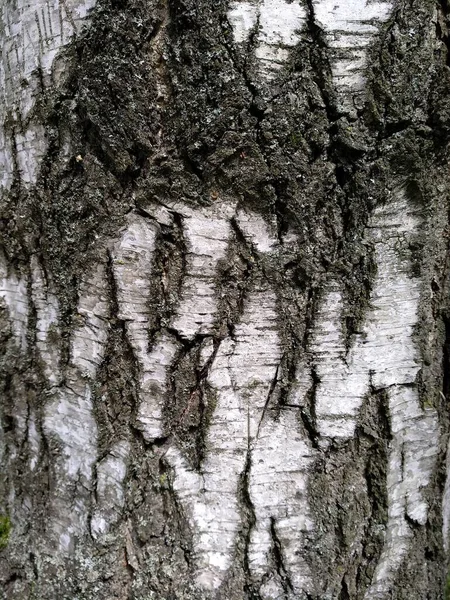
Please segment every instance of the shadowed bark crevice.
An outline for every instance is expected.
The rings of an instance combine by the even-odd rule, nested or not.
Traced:
[[[149,327],[149,347],[147,351],[151,352],[157,334],[169,326],[171,320],[180,302],[183,279],[186,271],[186,245],[183,234],[181,217],[174,212],[173,217],[174,221],[172,227],[161,225],[159,236],[155,242],[156,246],[153,262],[149,303],[150,322]]]
[[[218,263],[217,283],[216,294],[218,304],[217,308],[216,327],[219,339],[223,339],[228,335],[233,339],[235,327],[243,313],[245,300],[254,282],[258,268],[252,251],[234,219],[232,219],[231,224],[233,236],[228,247],[226,257]]]
[[[134,427],[138,406],[138,374],[139,368],[132,348],[128,340],[125,323],[119,316],[120,312],[116,284],[112,267],[112,259],[109,255],[107,265],[109,308],[110,312],[108,320],[109,325],[108,338],[105,350],[105,357],[98,371],[93,391],[94,395],[94,409],[99,433],[98,446],[98,458],[97,462],[106,456],[117,439],[127,439],[132,431],[134,436],[138,432]]]
[[[350,598],[362,598],[371,583],[375,568],[383,548],[386,533],[388,502],[386,485],[389,441],[391,437],[386,392],[372,392],[367,398],[361,411],[356,439],[340,449],[334,445],[317,459],[310,483],[311,504],[316,520],[315,545],[335,548],[333,555],[322,558],[328,565],[323,584],[323,592],[334,593],[339,597],[339,593]],[[347,490],[351,480],[358,495],[348,495]],[[314,570],[315,560],[312,554],[310,567]]]
[[[356,588],[367,588],[372,579],[374,571],[373,566],[380,557],[385,536],[388,517],[387,477],[388,449],[392,437],[387,395],[385,391],[380,391],[372,391],[361,417],[360,434],[362,438],[366,438],[369,445],[367,451],[364,473],[367,489],[367,494],[370,505],[370,512],[367,519],[360,564],[357,566],[356,579]]]
[[[261,600],[256,586],[253,580],[249,563],[249,550],[252,530],[256,524],[256,518],[255,509],[251,500],[249,484],[252,461],[251,451],[250,448],[247,452],[246,462],[244,470],[240,477],[239,484],[239,491],[240,505],[243,517],[243,526],[240,535],[242,539],[243,549],[242,548],[243,556],[242,561],[245,578],[244,589],[248,596],[249,600]]]
[[[319,434],[317,430],[316,419],[316,397],[317,387],[320,382],[320,380],[314,367],[311,368],[311,378],[312,384],[306,395],[305,404],[300,410],[300,416],[311,443],[313,448],[318,449],[318,442]]]
[[[170,384],[167,403],[164,411],[167,432],[175,439],[194,468],[200,469],[204,454],[204,436],[206,432],[208,423],[207,414],[213,412],[214,398],[208,393],[207,378],[209,368],[218,349],[219,341],[213,341],[214,351],[206,364],[202,365],[200,360],[202,344],[207,338],[200,336],[191,343],[181,347],[174,359],[168,378]]]
[[[286,597],[288,597],[288,594],[293,591],[293,587],[286,569],[284,563],[282,551],[283,551],[283,546],[279,538],[276,528],[276,522],[274,518],[271,518],[270,523],[270,533],[273,541],[272,554],[276,571],[279,577]]]

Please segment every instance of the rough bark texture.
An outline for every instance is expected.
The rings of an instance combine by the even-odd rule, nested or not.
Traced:
[[[450,465],[449,437],[450,349],[449,259],[450,7],[447,0],[101,0],[4,0],[1,7],[0,206],[1,249],[0,260],[0,575],[4,600],[243,600],[436,600],[445,598],[450,538]]]

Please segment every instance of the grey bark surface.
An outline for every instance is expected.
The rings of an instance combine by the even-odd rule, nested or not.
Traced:
[[[280,0],[155,0],[41,1],[31,8],[23,0],[2,0],[1,41],[0,232],[0,596],[6,600],[276,600],[436,600],[446,598],[450,534],[449,432],[450,360],[449,248],[450,8],[448,1]],[[348,9],[347,21],[333,21],[338,6]],[[349,67],[361,54],[365,59],[354,73]],[[280,24],[274,39],[271,22]]]

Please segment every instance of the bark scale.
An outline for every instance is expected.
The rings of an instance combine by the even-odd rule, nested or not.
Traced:
[[[364,600],[445,598],[450,531],[449,418],[448,152],[450,107],[449,34],[450,7],[445,0],[195,0],[43,0],[31,6],[22,0],[5,0],[1,13],[0,206],[1,225],[0,286],[1,403],[0,420],[0,570],[4,599],[143,599]]]

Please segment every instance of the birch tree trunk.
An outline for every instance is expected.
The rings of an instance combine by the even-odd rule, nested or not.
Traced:
[[[445,599],[450,536],[450,472],[449,432],[450,356],[449,250],[450,4],[445,0],[5,0],[1,4],[0,121],[0,467],[0,576],[4,600],[401,600]]]

